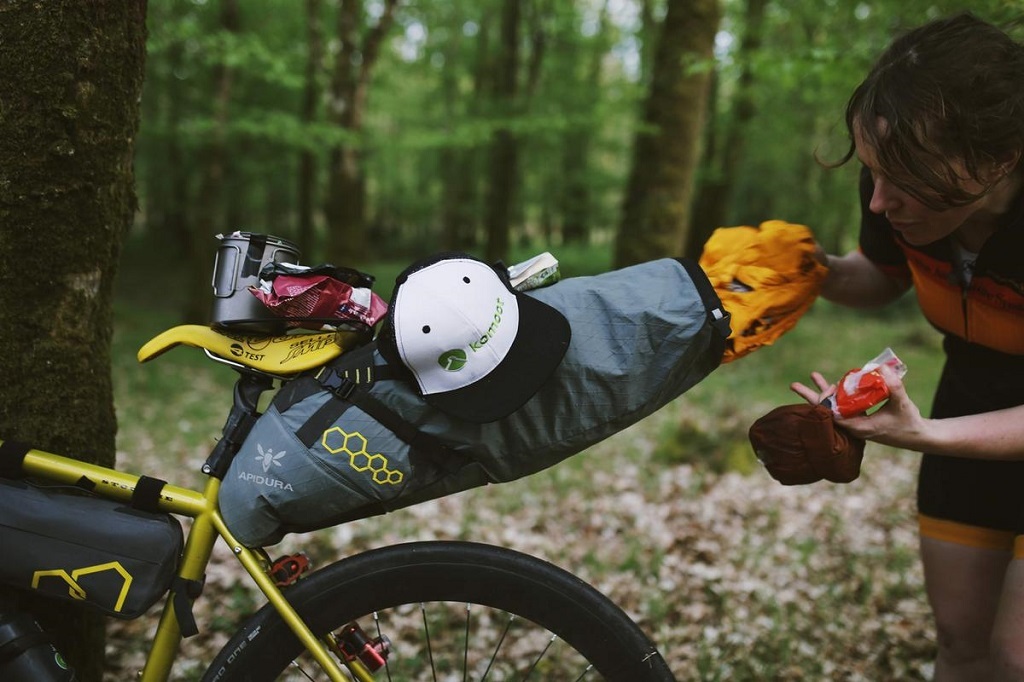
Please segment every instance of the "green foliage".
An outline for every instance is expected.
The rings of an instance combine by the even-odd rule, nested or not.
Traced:
[[[169,215],[182,214],[186,223],[195,223],[200,178],[208,161],[207,147],[219,129],[215,110],[217,74],[226,67],[232,73],[232,94],[224,122],[226,195],[213,223],[223,232],[241,228],[295,238],[298,221],[299,154],[313,154],[314,250],[303,255],[306,262],[321,261],[320,247],[327,239],[324,215],[327,169],[338,145],[359,150],[365,169],[368,222],[374,260],[399,260],[453,245],[445,234],[456,208],[469,225],[464,247],[484,251],[489,145],[497,130],[508,130],[518,138],[520,175],[514,193],[511,261],[530,250],[555,250],[568,261],[575,242],[604,248],[619,225],[624,190],[643,97],[652,26],[643,22],[637,3],[606,3],[596,0],[561,3],[524,2],[518,95],[512,103],[494,97],[500,8],[498,0],[401,3],[366,90],[367,106],[363,128],[355,134],[335,124],[339,104],[327,95],[339,46],[337,27],[338,0],[323,0],[315,17],[325,48],[311,80],[317,91],[314,119],[302,120],[308,41],[306,5],[288,0],[256,0],[243,4],[237,33],[220,26],[220,3],[154,3],[149,9],[148,61],[136,162],[141,207],[136,239],[153,240]],[[879,52],[898,31],[964,7],[954,0],[767,2],[758,50],[739,51],[749,24],[745,0],[725,0],[715,59],[717,87],[699,178],[722,180],[726,138],[740,115],[741,74],[747,69],[753,115],[737,132],[743,144],[723,224],[755,224],[774,217],[809,225],[831,252],[854,248],[859,215],[856,193],[856,162],[829,169],[850,146],[842,119],[846,100]],[[978,0],[970,9],[1000,23],[1020,17],[1019,0]],[[370,5],[360,31],[367,31],[376,10]],[[654,2],[654,19],[662,16],[665,2]],[[567,233],[574,220],[582,235]]]

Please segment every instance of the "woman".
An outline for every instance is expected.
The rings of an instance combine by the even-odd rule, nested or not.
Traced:
[[[855,435],[884,444],[923,452],[918,487],[921,547],[927,592],[938,631],[937,680],[1024,679],[1024,190],[1024,47],[995,27],[966,13],[924,25],[893,41],[851,97],[845,117],[852,144],[842,164],[856,156],[863,165],[861,177],[862,222],[859,249],[842,257],[831,256],[822,295],[836,303],[865,308],[891,302],[913,286],[925,317],[943,333],[946,361],[935,398],[932,419],[924,419],[895,375],[886,375],[892,391],[888,403],[874,414],[845,420],[842,426]],[[792,390],[814,404],[834,390],[819,373],[811,374],[816,388],[795,383]]]

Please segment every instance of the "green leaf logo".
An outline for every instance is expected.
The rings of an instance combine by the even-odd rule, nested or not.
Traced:
[[[452,349],[441,354],[438,359],[439,365],[446,370],[454,372],[462,369],[465,365],[467,361],[467,357],[466,352],[462,349]]]

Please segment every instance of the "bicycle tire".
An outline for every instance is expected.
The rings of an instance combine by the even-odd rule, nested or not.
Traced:
[[[454,643],[469,649],[470,630],[507,614],[516,628],[513,642],[506,644],[509,625],[489,625],[481,636],[483,657],[460,650],[440,664],[441,652],[432,651],[447,634],[426,634],[426,654],[403,640],[376,677],[383,680],[512,679],[576,679],[639,682],[673,682],[675,677],[643,631],[612,601],[576,576],[543,560],[510,549],[469,542],[430,541],[396,545],[369,551],[340,561],[312,573],[284,593],[317,635],[337,631],[351,621],[403,613],[404,605],[430,604],[420,612],[425,623],[452,610],[442,604],[452,602],[466,609],[457,626],[467,632],[451,634]],[[304,650],[270,604],[265,606],[242,625],[206,671],[204,682],[259,682],[282,679],[283,673]],[[533,629],[538,626],[547,632],[541,636],[559,645],[559,653],[583,657],[564,671],[554,662],[538,655],[541,646]],[[324,679],[319,668],[295,679]],[[381,621],[371,619],[365,629],[374,636]],[[398,666],[410,662],[418,670],[400,673]],[[517,649],[526,633],[531,643],[524,649]],[[498,652],[510,657],[495,666]],[[401,650],[410,646],[416,651],[412,655]],[[393,632],[384,632],[395,645]]]

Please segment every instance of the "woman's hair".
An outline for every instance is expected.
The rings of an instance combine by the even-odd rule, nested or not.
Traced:
[[[1024,47],[1001,30],[967,12],[921,25],[893,41],[849,99],[845,119],[851,143],[839,166],[855,156],[854,129],[877,154],[880,170],[890,181],[930,207],[939,209],[970,203],[989,191],[998,180],[985,173],[996,164],[1015,159],[1020,164],[1019,154],[1024,148]],[[985,188],[977,194],[965,191],[953,161]]]

